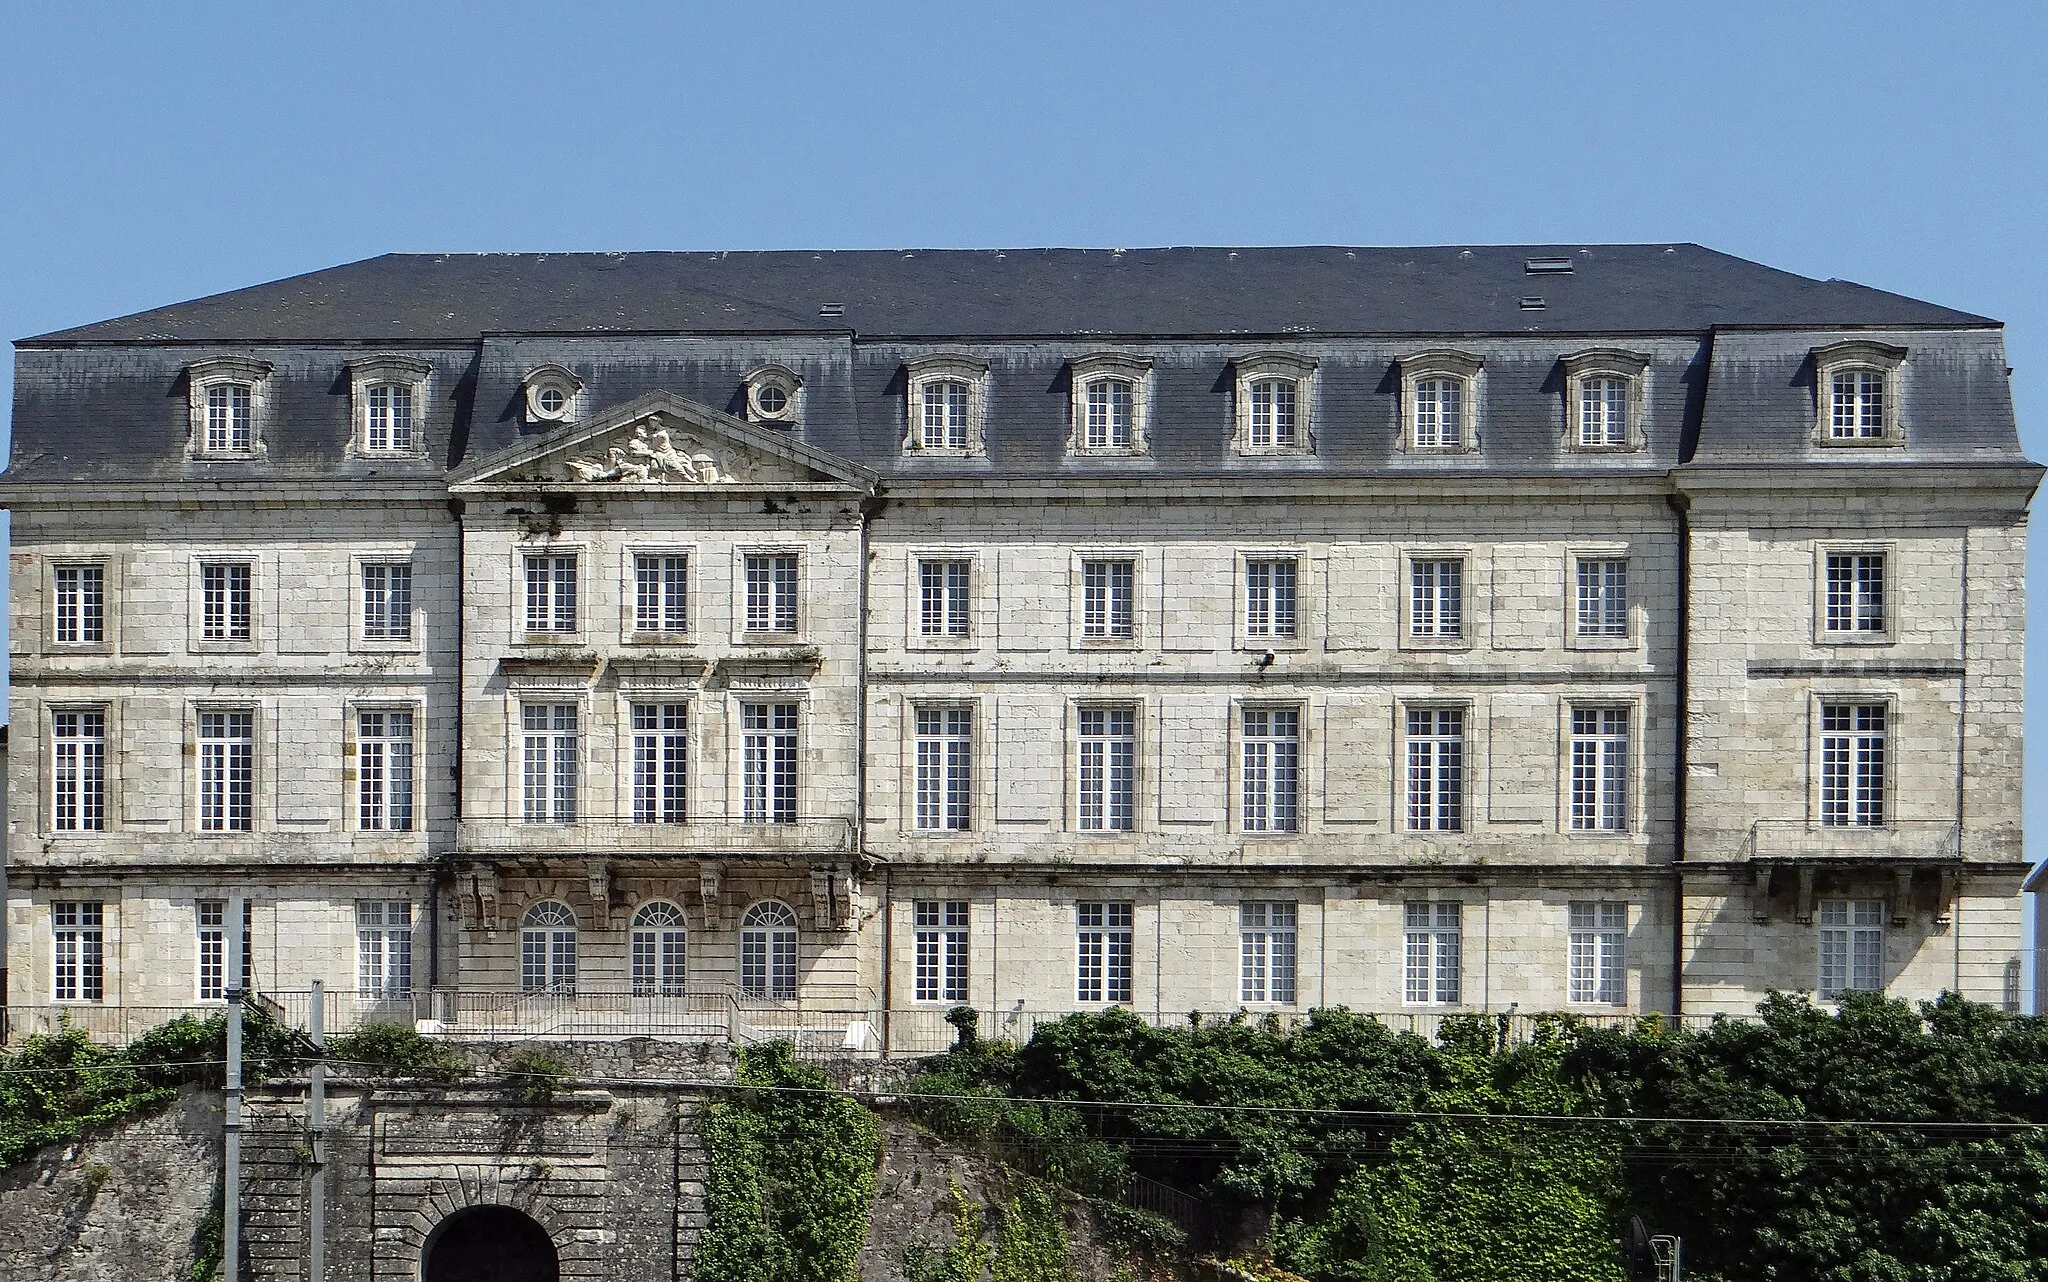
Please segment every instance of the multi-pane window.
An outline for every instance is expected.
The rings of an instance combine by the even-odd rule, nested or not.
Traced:
[[[363,565],[362,570],[363,637],[370,640],[405,641],[412,637],[412,566],[408,563]]]
[[[1887,625],[1885,598],[1886,556],[1881,553],[1831,553],[1826,555],[1824,564],[1825,598],[1824,629],[1831,633],[1883,633]]]
[[[61,831],[97,831],[106,828],[106,714],[100,710],[68,710],[52,712],[52,828]]]
[[[1298,566],[1294,558],[1248,559],[1245,563],[1245,627],[1247,636],[1253,638],[1293,638],[1297,632],[1297,600]]]
[[[219,1000],[225,997],[227,941],[228,899],[203,899],[196,901],[196,981],[200,1000]],[[242,904],[241,941],[241,987],[245,992],[252,987],[253,900],[243,899]]]
[[[920,443],[926,449],[966,450],[970,447],[969,422],[970,387],[965,381],[954,379],[935,379],[922,384],[922,405]]]
[[[1135,562],[1126,558],[1086,559],[1082,563],[1083,607],[1083,637],[1093,639],[1126,639],[1135,636],[1134,592]]]
[[[1838,440],[1881,439],[1885,433],[1885,374],[1877,370],[1839,370],[1832,375],[1829,427],[1829,438]]]
[[[1575,831],[1625,832],[1629,826],[1630,734],[1631,715],[1627,708],[1574,708],[1571,712],[1570,767],[1570,826]]]
[[[377,453],[407,453],[414,449],[414,419],[413,388],[402,383],[371,386],[367,391],[365,450]]]
[[[1414,559],[1410,566],[1410,635],[1420,638],[1458,638],[1462,636],[1463,562],[1461,558]]]
[[[914,996],[917,1001],[965,1002],[968,996],[968,939],[969,905],[966,901],[920,901],[914,901]]]
[[[1077,940],[1077,1001],[1093,1003],[1129,1003],[1133,995],[1133,905],[1129,902],[1081,902],[1076,904]]]
[[[663,900],[642,905],[631,921],[629,944],[632,992],[636,996],[680,996],[684,991],[686,952],[686,930],[683,916],[676,906]]]
[[[1115,378],[1098,378],[1087,382],[1085,389],[1085,417],[1083,443],[1086,449],[1128,449],[1134,445],[1134,427],[1135,389],[1131,380]]]
[[[200,830],[209,832],[248,831],[253,828],[254,715],[251,711],[202,711],[198,717],[199,776],[198,813]]]
[[[96,1002],[104,998],[104,904],[96,901],[60,901],[52,903],[53,950],[53,1000]]]
[[[973,711],[965,707],[920,707],[915,710],[915,778],[914,783],[915,825],[919,830],[964,831],[971,827]]]
[[[201,568],[202,639],[210,641],[243,641],[252,638],[252,566],[245,562],[203,563]]]
[[[1622,558],[1579,558],[1576,563],[1576,607],[1575,630],[1580,638],[1625,638],[1628,634],[1628,615],[1627,560]]]
[[[688,556],[683,554],[639,554],[634,557],[635,612],[634,630],[641,633],[680,633],[688,631]]]
[[[963,638],[970,634],[971,582],[971,564],[966,559],[924,559],[918,565],[920,596],[920,635],[925,637]]]
[[[1292,380],[1276,379],[1252,382],[1249,391],[1248,445],[1281,449],[1293,448],[1299,443],[1298,426],[1298,384]]]
[[[97,564],[56,566],[53,570],[54,602],[54,640],[59,643],[97,644],[105,641],[105,567]]]
[[[1420,901],[1404,904],[1404,1001],[1411,1004],[1457,1005],[1461,998],[1462,904],[1458,901]]]
[[[740,935],[740,984],[743,994],[751,997],[790,1000],[797,996],[798,960],[797,919],[788,907],[778,902],[769,901],[751,907],[743,919]]]
[[[1300,710],[1292,707],[1270,708],[1248,707],[1242,710],[1242,781],[1241,812],[1243,829],[1248,832],[1294,832],[1299,823]]]
[[[1625,1001],[1624,947],[1627,929],[1627,904],[1618,902],[1596,901],[1574,901],[1569,904],[1568,975],[1568,1000],[1573,1003],[1620,1004]]]
[[[752,633],[795,633],[798,628],[798,556],[788,553],[746,554],[743,564],[745,607],[745,631]]]
[[[253,450],[252,412],[251,388],[244,384],[216,383],[207,388],[204,450],[208,453],[246,453]]]
[[[412,905],[407,901],[365,900],[356,903],[358,996],[365,999],[394,999],[409,996],[412,990]]]
[[[526,822],[572,822],[577,818],[580,742],[577,705],[570,703],[530,703],[521,705],[523,805],[523,816]]]
[[[1819,995],[1824,999],[1835,999],[1845,991],[1881,991],[1884,986],[1884,934],[1885,904],[1882,900],[1822,901],[1817,906],[1819,926]]]
[[[1091,707],[1078,710],[1079,744],[1077,802],[1078,826],[1083,830],[1127,831],[1133,828],[1135,810],[1136,714],[1133,707]]]
[[[1610,376],[1585,377],[1579,384],[1579,444],[1584,447],[1622,447],[1629,445],[1629,385],[1627,380]]]
[[[556,901],[543,901],[532,906],[523,917],[520,937],[521,987],[526,992],[574,993],[577,976],[577,931],[574,913],[565,905]]]
[[[577,630],[578,604],[578,557],[573,554],[530,554],[525,557],[526,598],[525,607],[526,631],[530,633],[570,633]]]
[[[797,819],[798,704],[792,703],[745,703],[741,705],[742,739],[742,786],[743,820],[754,823],[793,822]]]
[[[633,823],[681,823],[687,819],[687,731],[688,709],[685,703],[637,703],[630,704],[631,754],[631,815]]]
[[[361,710],[357,716],[357,765],[360,830],[413,831],[414,825],[415,714],[407,710]]]
[[[1240,954],[1241,1002],[1292,1004],[1296,997],[1297,955],[1297,905],[1292,902],[1247,902],[1240,904]]]
[[[1412,422],[1413,442],[1417,448],[1455,448],[1463,446],[1463,387],[1460,380],[1448,378],[1426,378],[1415,381],[1414,390],[1414,405]]]
[[[1410,708],[1406,714],[1406,825],[1409,831],[1459,831],[1463,829],[1462,810],[1464,787],[1464,712],[1460,709]]]
[[[1887,705],[1880,703],[1830,703],[1822,705],[1821,778],[1820,800],[1821,820],[1825,826],[1883,826],[1886,821]]]

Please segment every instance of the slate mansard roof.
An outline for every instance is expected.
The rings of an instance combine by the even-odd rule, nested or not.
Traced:
[[[918,476],[1136,476],[1232,471],[1264,475],[1659,473],[1690,463],[2021,462],[1997,321],[1847,282],[1813,280],[1694,245],[1682,245],[572,254],[389,255],[18,342],[11,483],[114,479],[439,478],[451,467],[513,447],[542,429],[519,414],[520,379],[542,363],[565,365],[585,383],[585,419],[656,390],[736,413],[745,374],[772,361],[804,378],[803,441],[902,482]],[[1855,335],[1908,349],[1899,395],[1906,449],[1847,453],[1812,447],[1812,348]],[[1067,454],[1068,361],[1101,350],[1123,350],[1153,361],[1152,449],[1141,459],[1072,458]],[[1230,452],[1231,360],[1270,349],[1296,352],[1318,361],[1313,456],[1247,459]],[[952,351],[988,362],[987,456],[979,459],[903,458],[905,360]],[[1482,358],[1477,455],[1421,458],[1399,449],[1397,357],[1448,346]],[[264,462],[223,464],[189,460],[184,367],[209,355],[248,355],[270,363]],[[1647,357],[1644,451],[1592,457],[1566,449],[1562,357],[1593,347],[1621,347]],[[431,454],[413,462],[351,457],[348,360],[379,351],[403,352],[435,366],[420,424]]]

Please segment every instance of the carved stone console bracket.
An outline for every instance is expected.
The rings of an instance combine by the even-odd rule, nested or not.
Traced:
[[[1909,866],[1893,869],[1894,889],[1890,906],[1890,924],[1896,929],[1907,925],[1912,904],[1912,888],[1914,869]]]
[[[482,930],[487,937],[494,936],[498,927],[498,903],[499,887],[496,869],[488,865],[481,865],[473,868],[471,878],[472,898],[475,914],[474,928]]]
[[[1796,921],[1802,925],[1809,925],[1813,922],[1815,910],[1814,894],[1815,890],[1816,870],[1810,865],[1797,868],[1798,888],[1798,896],[1796,912]]]
[[[717,930],[723,928],[721,870],[716,863],[706,861],[699,864],[699,887],[704,929]]]
[[[600,929],[611,928],[612,904],[612,886],[609,862],[605,858],[586,858],[585,869],[596,922]]]
[[[1752,890],[1752,919],[1755,924],[1767,924],[1771,919],[1770,895],[1772,876],[1772,868],[1768,865],[1755,865],[1752,870],[1753,885]]]

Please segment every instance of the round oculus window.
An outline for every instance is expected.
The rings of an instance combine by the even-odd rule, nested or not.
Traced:
[[[778,384],[768,383],[757,386],[754,392],[754,400],[757,410],[764,415],[778,417],[784,415],[788,411],[790,397],[788,391]]]
[[[537,395],[537,403],[542,411],[550,415],[559,414],[566,403],[566,398],[560,388],[552,386],[540,388]]]

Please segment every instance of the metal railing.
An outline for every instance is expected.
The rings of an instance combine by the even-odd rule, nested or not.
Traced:
[[[1959,825],[1949,820],[1896,820],[1884,825],[1826,824],[1816,819],[1755,820],[1747,831],[1742,854],[1745,859],[1897,859],[1954,860],[1960,856]]]
[[[753,822],[727,817],[692,818],[675,823],[638,823],[617,819],[581,819],[564,822],[528,822],[512,816],[465,819],[458,824],[457,845],[462,853],[540,856],[580,854],[655,856],[675,856],[846,853],[856,848],[856,834],[851,818],[802,818],[785,822]]]

